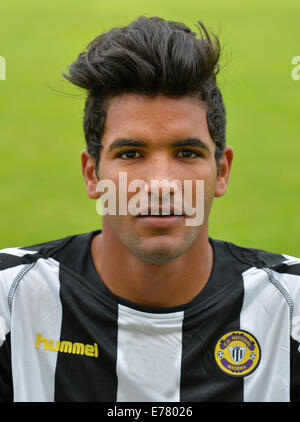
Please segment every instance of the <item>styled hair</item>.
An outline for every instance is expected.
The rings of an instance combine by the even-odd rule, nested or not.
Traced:
[[[226,113],[221,93],[216,83],[216,76],[219,71],[220,43],[215,33],[211,37],[202,22],[198,21],[197,27],[200,33],[200,37],[183,23],[165,20],[159,17],[146,17],[142,16],[126,26],[115,27],[95,38],[68,68],[69,75],[63,73],[63,77],[75,85],[86,90],[87,94],[85,103],[83,124],[87,150],[95,160],[97,169],[100,157],[101,139],[104,129],[106,112],[109,98],[126,93],[133,93],[152,97],[161,94],[172,97],[177,97],[189,95],[197,97],[207,103],[207,121],[210,134],[216,145],[216,151],[215,156],[217,163],[224,149],[226,142]]]

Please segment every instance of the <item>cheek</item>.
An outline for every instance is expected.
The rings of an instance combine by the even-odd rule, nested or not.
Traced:
[[[99,167],[98,175],[99,177],[99,181],[104,184],[106,184],[106,180],[108,182],[107,185],[112,184],[115,188],[116,192],[118,192],[119,179],[119,175],[118,171],[114,171],[109,165],[105,165],[105,160]]]
[[[137,194],[137,191],[133,192],[128,192],[128,187],[131,181],[133,180],[131,176],[129,179],[127,172],[110,169],[110,171],[104,171],[106,170],[103,166],[100,174],[99,171],[99,178],[102,185],[102,189],[100,195],[104,204],[100,204],[99,209],[102,205],[102,208],[113,210],[112,212],[107,212],[103,217],[103,223],[108,224],[111,228],[116,227],[120,229],[127,226],[133,218],[128,211],[128,203],[131,197]],[[108,205],[108,201],[110,201],[110,205]],[[104,186],[108,187],[103,188]]]
[[[111,233],[116,238],[123,242],[129,239],[131,231],[130,224],[129,219],[128,221],[128,216],[110,215],[106,215],[102,217],[102,226],[103,230],[107,233]]]
[[[199,171],[191,177],[193,189],[192,188],[193,202],[200,196],[200,190],[204,192],[204,201],[210,203],[215,194],[217,178],[217,173],[213,167],[208,165],[202,167],[200,171]],[[200,183],[196,181],[202,181]],[[198,189],[196,187],[198,183]],[[187,180],[189,179],[184,179]]]
[[[205,189],[205,198],[215,197],[214,196],[216,187],[216,183],[217,181],[215,177],[211,177],[211,178],[206,179],[204,183]]]

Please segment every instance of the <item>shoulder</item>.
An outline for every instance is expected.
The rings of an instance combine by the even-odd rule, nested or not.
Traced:
[[[8,310],[11,306],[10,297],[13,297],[16,289],[21,281],[27,273],[31,274],[30,270],[35,267],[37,262],[39,262],[41,266],[45,266],[52,254],[56,249],[64,243],[63,238],[62,240],[46,242],[29,246],[21,247],[13,247],[5,248],[0,250],[0,307],[1,313],[8,306]]]
[[[248,283],[252,284],[262,290],[264,283],[272,284],[273,287],[287,304],[290,312],[293,338],[300,342],[300,258],[283,253],[282,254],[271,252],[261,249],[241,247],[229,242],[224,242],[227,248],[235,259],[245,263],[249,267],[246,271],[247,279]]]
[[[238,267],[243,276],[252,275],[246,278],[253,281],[262,278],[273,282],[275,280],[288,284],[287,289],[290,290],[290,284],[293,283],[293,290],[295,291],[296,285],[300,293],[300,258],[281,253],[273,252],[263,249],[241,246],[231,242],[226,241],[214,240],[214,244],[220,245],[218,251],[222,251],[222,255],[223,267]]]
[[[80,253],[82,249],[88,245],[93,235],[100,231],[93,231],[91,232],[72,235],[62,238],[31,245],[30,246],[14,247],[0,249],[0,273],[11,268],[17,267],[21,265],[26,265],[35,262],[40,259],[47,259],[51,258],[60,262],[76,260],[76,255]]]
[[[284,276],[295,276],[300,286],[300,258],[283,253],[278,253],[272,252],[262,249],[243,247],[230,242],[223,242],[230,253],[236,260],[242,262],[250,268],[261,269],[273,273],[273,276],[283,280]]]
[[[0,274],[4,272],[7,274],[14,272],[14,268],[22,266],[27,265],[36,261],[41,258],[46,259],[54,255],[56,251],[62,247],[70,240],[71,236],[66,238],[57,240],[49,241],[38,244],[30,245],[31,246],[13,247],[0,249]]]
[[[300,343],[300,258],[283,253],[276,253],[261,249],[239,246],[233,243],[222,241],[223,247],[227,249],[232,261],[239,262],[244,264],[244,270],[243,275],[248,284],[246,288],[261,290],[270,283],[289,307],[292,320],[293,334],[297,326],[298,334],[293,336]]]
[[[29,246],[4,248],[0,250],[0,338],[1,336],[1,318],[8,320],[14,297],[17,290],[21,289],[25,296],[31,297],[30,295],[33,290],[37,296],[41,293],[48,294],[51,289],[58,289],[60,284],[59,273],[62,264],[71,268],[79,258],[82,251],[87,249],[91,238],[94,232],[89,233],[78,234],[59,239],[36,244]],[[37,283],[39,288],[36,289]]]
[[[249,247],[242,246],[228,241],[222,241],[231,255],[237,260],[251,267],[261,268],[278,267],[292,258],[295,263],[298,259],[299,264],[300,263],[300,259],[298,258],[291,257],[283,253],[272,252],[264,249]]]
[[[55,272],[55,266],[62,264],[72,267],[72,262],[74,263],[83,249],[83,245],[88,245],[89,239],[94,232],[78,234],[65,237],[60,239],[48,241],[28,246],[4,248],[0,250],[0,295],[7,294],[17,278],[21,278],[30,270],[34,267],[36,271],[44,272],[53,269]],[[33,272],[31,270],[29,274]]]
[[[287,294],[295,298],[300,302],[300,258],[283,253],[272,252],[262,249],[240,246],[231,242],[221,241],[216,241],[222,244],[222,247],[228,257],[227,260],[227,264],[239,266],[242,270],[243,278],[247,278],[247,281],[252,284],[258,283],[261,285],[259,280],[269,281],[282,291],[286,290]]]

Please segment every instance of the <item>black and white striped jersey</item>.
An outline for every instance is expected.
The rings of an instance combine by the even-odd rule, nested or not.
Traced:
[[[210,239],[214,252],[214,264],[209,280],[202,291],[189,303],[171,308],[154,308],[137,305],[114,295],[101,280],[94,266],[90,253],[90,241],[99,230],[29,247],[3,249],[0,254],[0,395],[1,401],[52,402],[71,401],[88,402],[207,402],[300,401],[300,259],[250,248],[242,248],[228,242]],[[122,272],[122,263],[116,263]]]

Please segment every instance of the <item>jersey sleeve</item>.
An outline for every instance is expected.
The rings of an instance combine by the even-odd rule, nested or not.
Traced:
[[[291,322],[291,362],[290,366],[291,372],[290,397],[292,402],[300,402],[300,259],[286,255],[285,254],[286,260],[273,268],[275,277],[277,278],[284,289],[286,293],[286,298],[290,306]]]
[[[10,340],[11,328],[11,313],[9,297],[14,288],[14,281],[25,265],[24,258],[26,251],[17,248],[1,249],[0,252],[0,402],[8,402],[13,401],[13,387],[12,376],[11,353],[11,344]]]
[[[300,358],[299,343],[295,341],[292,338],[291,347],[291,389],[290,393],[291,397],[291,402],[300,402]]]
[[[8,334],[2,344],[0,348],[0,402],[13,402],[13,390],[12,375],[11,366],[10,339],[10,335]]]
[[[10,320],[10,312],[7,299],[13,278],[13,268],[5,268],[6,264],[6,260],[4,254],[1,254],[0,287],[0,402],[8,402],[13,400],[12,373],[11,367],[10,336],[11,325]]]

